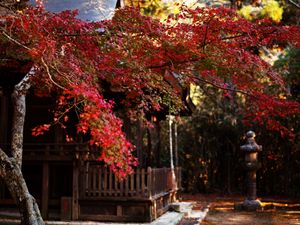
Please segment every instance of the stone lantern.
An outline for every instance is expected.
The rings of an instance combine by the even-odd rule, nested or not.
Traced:
[[[244,152],[245,156],[245,162],[244,166],[247,172],[247,195],[245,200],[242,205],[243,209],[250,210],[255,210],[261,208],[261,202],[257,199],[256,178],[256,171],[259,169],[260,165],[257,158],[258,154],[258,152],[262,151],[262,146],[257,144],[255,140],[255,133],[252,131],[248,131],[246,135],[247,139],[247,140],[246,144],[241,146],[240,149]]]

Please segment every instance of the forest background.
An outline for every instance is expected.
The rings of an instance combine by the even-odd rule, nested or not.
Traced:
[[[267,128],[266,124],[260,122],[254,123],[256,125],[246,126],[238,111],[237,104],[241,104],[235,97],[224,98],[218,89],[198,87],[192,87],[191,93],[198,107],[191,116],[178,118],[178,142],[179,164],[183,169],[183,183],[184,191],[195,193],[243,193],[245,185],[245,173],[243,169],[243,154],[239,148],[245,141],[244,135],[247,130],[255,130],[257,143],[263,146],[263,150],[260,154],[259,160],[262,164],[257,176],[258,196],[279,196],[300,197],[300,168],[299,117],[289,118],[294,126],[297,139],[291,139],[281,135],[280,130],[272,131]],[[185,3],[193,7],[202,6],[212,6],[216,7],[223,6],[234,8],[243,16],[249,20],[255,21],[260,18],[271,18],[275,24],[299,25],[299,3],[290,1],[211,1],[185,1]],[[279,72],[284,76],[289,93],[287,98],[300,102],[300,49],[285,45],[277,48],[260,50],[258,54],[272,65]],[[144,14],[165,20],[168,14],[178,11],[178,5],[170,1],[163,1],[159,0],[138,2],[127,0],[126,2],[139,7]],[[162,160],[165,166],[169,166],[168,122],[163,122],[163,155]]]

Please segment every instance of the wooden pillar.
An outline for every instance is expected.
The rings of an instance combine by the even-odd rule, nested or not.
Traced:
[[[73,180],[72,197],[72,220],[78,220],[79,216],[79,201],[78,203],[79,195],[79,164],[77,160],[75,161],[73,161]]]
[[[44,219],[48,219],[48,211],[49,193],[49,164],[48,162],[44,162],[43,165],[43,169],[42,186],[42,216]]]

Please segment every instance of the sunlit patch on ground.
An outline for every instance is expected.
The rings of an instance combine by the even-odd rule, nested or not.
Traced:
[[[265,201],[262,198],[261,200],[263,204],[263,209],[255,212],[242,211],[234,210],[234,204],[238,203],[243,201],[243,198],[221,198],[214,196],[194,196],[197,207],[199,207],[203,204],[210,203],[210,209],[206,217],[201,223],[201,225],[300,225],[300,203],[287,200],[280,200],[269,199]],[[188,196],[190,200],[193,199],[193,196]]]

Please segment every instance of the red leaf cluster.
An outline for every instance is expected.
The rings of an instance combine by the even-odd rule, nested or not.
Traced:
[[[166,24],[152,18],[141,15],[139,11],[133,8],[125,8],[118,10],[112,20],[97,22],[87,22],[76,19],[76,12],[68,11],[56,14],[47,12],[40,8],[29,8],[19,14],[2,18],[5,22],[1,24],[1,47],[9,42],[9,49],[17,46],[18,52],[33,61],[38,69],[33,81],[36,90],[39,94],[46,95],[56,92],[58,97],[58,110],[55,121],[64,120],[66,112],[72,108],[76,108],[80,114],[76,131],[91,134],[90,144],[99,146],[102,150],[100,159],[104,161],[122,177],[131,172],[131,166],[136,165],[136,160],[132,155],[133,148],[122,131],[122,122],[113,112],[113,101],[125,108],[129,115],[141,116],[165,109],[169,111],[182,108],[182,98],[180,89],[188,86],[190,82],[206,84],[227,91],[235,91],[246,95],[245,104],[250,106],[246,116],[248,122],[266,123],[269,128],[285,133],[290,131],[277,121],[278,118],[299,115],[299,104],[291,101],[278,100],[278,95],[284,90],[284,82],[280,75],[274,72],[269,64],[263,61],[257,54],[257,49],[263,46],[270,46],[286,42],[299,47],[299,27],[285,27],[275,26],[264,20],[253,23],[241,18],[233,10],[222,8],[200,8],[194,9],[182,8],[182,14],[170,16]],[[33,131],[38,134],[48,127],[42,126]],[[121,99],[111,98],[118,93]],[[274,87],[274,91],[268,91],[268,87]]]

